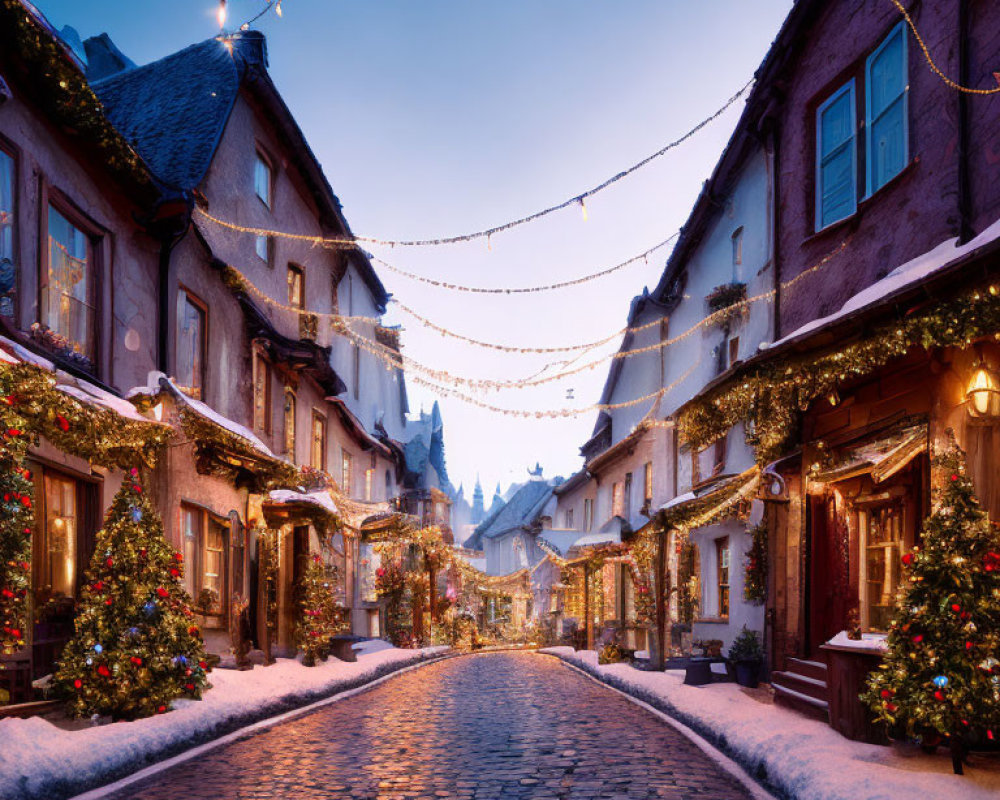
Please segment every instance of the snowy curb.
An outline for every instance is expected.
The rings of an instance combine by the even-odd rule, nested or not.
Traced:
[[[970,761],[964,777],[953,775],[949,756],[917,754],[907,758],[890,748],[847,740],[825,723],[779,706],[758,702],[734,684],[714,684],[698,687],[683,685],[683,671],[645,672],[626,664],[598,665],[596,653],[555,646],[537,651],[560,659],[605,684],[647,704],[687,726],[734,761],[777,797],[789,800],[862,800],[869,797],[881,800],[955,800],[996,800],[1000,795],[1000,760],[979,756]]]
[[[431,647],[416,651],[386,648],[360,653],[357,663],[344,663],[334,659],[310,669],[293,660],[280,659],[276,665],[245,672],[216,670],[209,676],[215,687],[200,701],[178,700],[170,713],[138,721],[118,723],[74,731],[63,730],[40,718],[0,720],[0,797],[4,800],[63,800],[100,787],[199,746],[210,748],[213,741],[225,736],[240,738],[249,726],[267,726],[277,715],[283,719],[310,711],[309,707],[346,693],[363,691],[371,684],[394,673],[447,657],[449,647]]]

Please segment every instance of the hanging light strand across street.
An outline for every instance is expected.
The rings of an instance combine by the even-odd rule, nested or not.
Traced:
[[[726,112],[733,104],[747,93],[753,84],[752,79],[745,84],[718,109],[681,136],[595,187],[559,203],[523,217],[484,229],[468,233],[445,237],[405,240],[363,236],[330,237],[302,234],[244,226],[218,219],[199,207],[197,212],[214,223],[238,232],[308,242],[314,245],[335,249],[354,248],[360,243],[393,247],[409,247],[446,245],[485,239],[489,240],[493,236],[534,221],[577,204],[586,212],[585,201],[657,159],[686,141]]]
[[[685,340],[697,332],[749,307],[754,303],[771,300],[778,292],[774,288],[744,299],[708,315],[678,335],[640,348],[630,348],[571,367],[571,362],[550,362],[527,378],[505,379],[480,379],[453,375],[445,370],[434,369],[354,330],[353,325],[357,323],[385,329],[369,317],[351,317],[325,313],[316,313],[310,315],[329,320],[336,331],[382,362],[387,369],[411,369],[429,376],[438,381],[446,381],[480,390],[520,389],[533,388],[555,382],[596,368],[609,360],[620,360],[663,350]],[[821,269],[849,245],[850,236],[837,247],[816,263],[781,285],[781,290],[786,291]],[[299,315],[312,313],[302,309],[273,301],[262,291],[249,282],[236,268],[230,266],[233,275],[238,278],[238,285],[273,306]],[[657,319],[641,326],[623,329],[633,333],[660,325],[662,321]],[[579,347],[584,352],[611,341],[617,334],[602,341]],[[542,373],[556,366],[568,367],[559,372],[548,375]]]
[[[485,294],[518,294],[542,292],[565,288],[582,284],[614,273],[641,261],[646,263],[649,256],[673,242],[679,235],[679,230],[666,239],[641,253],[615,265],[581,277],[551,284],[528,287],[499,288],[467,286],[425,277],[399,268],[372,254],[367,254],[371,259],[394,273],[413,280],[448,290]]]

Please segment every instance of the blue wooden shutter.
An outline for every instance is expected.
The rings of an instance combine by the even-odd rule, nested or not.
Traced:
[[[817,109],[817,172],[816,229],[819,230],[854,213],[857,199],[856,180],[856,154],[855,139],[856,129],[854,80],[839,89]]]
[[[907,60],[905,23],[899,23],[866,62],[866,112],[867,194],[871,195],[902,170],[908,160]]]

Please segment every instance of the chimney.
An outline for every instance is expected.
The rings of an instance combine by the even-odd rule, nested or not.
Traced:
[[[135,63],[125,56],[105,32],[97,36],[91,37],[84,41],[83,45],[87,58],[87,71],[86,76],[89,81],[94,82],[118,73],[136,67]]]
[[[235,35],[233,41],[235,49],[248,68],[257,68],[266,72],[268,65],[266,39],[262,32],[250,30]]]

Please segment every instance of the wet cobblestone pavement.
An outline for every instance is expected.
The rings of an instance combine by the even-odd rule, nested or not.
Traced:
[[[502,653],[449,659],[403,674],[361,694],[196,757],[115,794],[113,800],[237,800],[263,798],[283,800],[426,798],[510,799],[603,798],[748,798],[749,792],[673,728],[551,658],[523,653]]]

